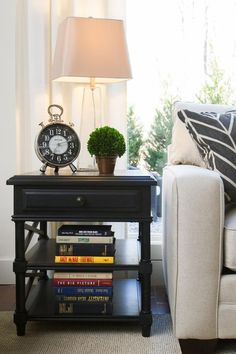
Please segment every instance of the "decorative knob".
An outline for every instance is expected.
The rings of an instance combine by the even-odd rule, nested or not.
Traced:
[[[79,206],[81,206],[85,205],[85,198],[82,196],[78,196],[76,199],[77,202]]]

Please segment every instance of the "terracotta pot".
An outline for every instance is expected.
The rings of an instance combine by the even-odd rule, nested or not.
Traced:
[[[102,174],[112,174],[114,173],[115,163],[116,165],[116,160],[117,156],[96,156],[96,162],[98,166],[99,173]]]

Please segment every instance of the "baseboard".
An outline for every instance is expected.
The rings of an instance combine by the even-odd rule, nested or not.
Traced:
[[[154,286],[164,286],[163,264],[162,261],[162,245],[160,241],[156,241],[151,243],[151,256],[152,266],[151,285]],[[124,276],[124,273],[123,276],[125,277],[132,278],[137,276],[137,273],[133,271],[127,271]]]
[[[164,286],[163,264],[162,261],[162,243],[159,239],[159,241],[153,241],[152,239],[151,250],[151,257],[153,268],[152,274],[151,281],[152,286]]]
[[[163,272],[162,261],[157,261],[153,260],[152,263],[153,270],[152,272],[151,281],[151,285],[154,286],[164,286],[164,279]]]
[[[0,270],[1,268],[0,275],[0,284],[14,284],[15,282],[15,275],[13,271],[13,260],[11,259],[0,259]]]

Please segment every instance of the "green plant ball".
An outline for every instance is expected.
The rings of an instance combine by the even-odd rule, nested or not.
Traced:
[[[88,150],[91,155],[100,156],[117,156],[121,157],[126,151],[126,146],[124,137],[117,129],[107,126],[95,129],[90,135],[87,145]]]

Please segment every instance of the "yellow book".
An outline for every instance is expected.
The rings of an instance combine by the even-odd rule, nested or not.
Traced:
[[[113,264],[114,262],[114,256],[106,257],[108,256],[55,256],[55,263],[89,263],[87,264],[100,263]]]

